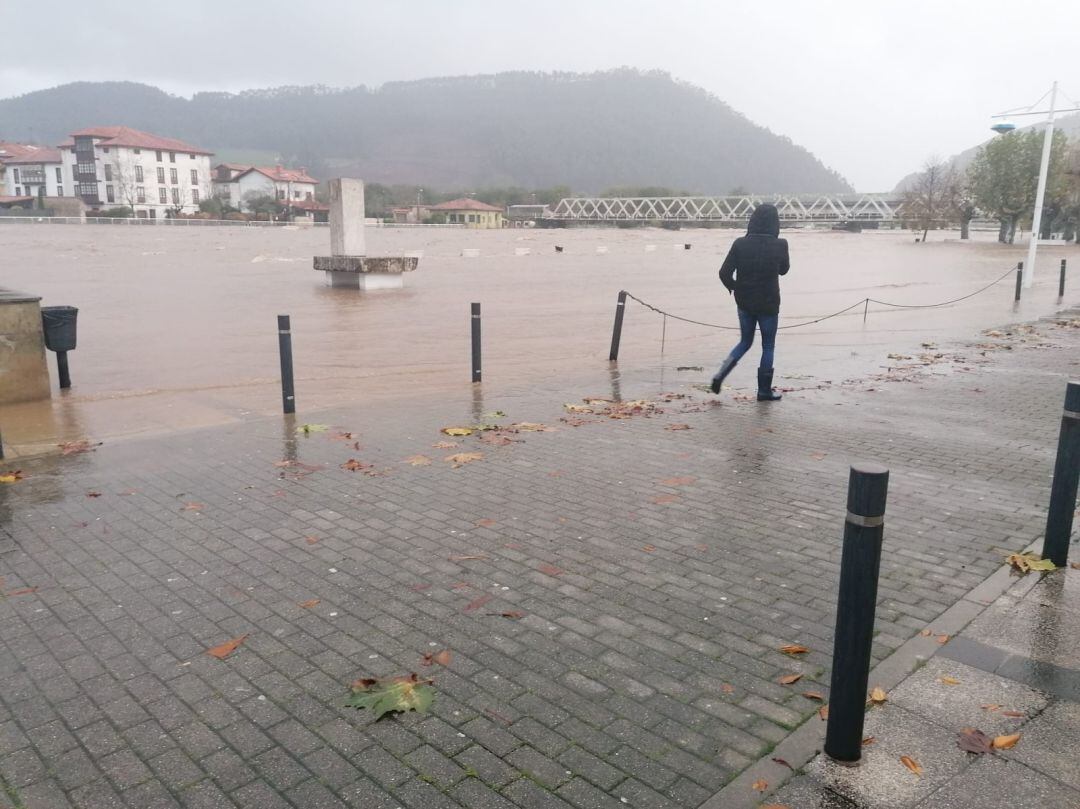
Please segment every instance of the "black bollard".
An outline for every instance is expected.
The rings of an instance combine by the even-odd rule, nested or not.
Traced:
[[[280,359],[283,412],[287,414],[295,413],[295,403],[290,319],[290,315],[278,315],[279,351]]]
[[[1016,274],[1015,296],[1014,301],[1018,303],[1021,299],[1021,294],[1023,274],[1023,269],[1024,265],[1022,261],[1018,262]]]
[[[67,355],[68,351],[57,351],[56,354],[59,382],[60,389],[66,389],[71,387],[71,381],[69,371]]]
[[[481,335],[481,305],[478,301],[471,303],[471,332],[472,354],[472,383],[478,383],[482,381]]]
[[[2,434],[0,434],[0,460],[4,460],[4,454],[3,443]]]
[[[840,762],[857,762],[861,755],[868,681],[889,472],[884,467],[874,464],[852,465],[850,472],[835,633],[828,721],[825,746],[826,754]]]
[[[613,330],[611,345],[609,356],[609,361],[617,361],[618,357],[627,295],[627,291],[620,291],[618,297]]]
[[[1064,567],[1067,562],[1074,512],[1076,508],[1078,484],[1080,480],[1080,382],[1072,381],[1067,384],[1065,401],[1060,430],[1058,446],[1042,553],[1043,559],[1050,559],[1057,567]]]
[[[1067,263],[1066,259],[1061,259],[1060,265],[1059,286],[1059,299],[1064,297],[1065,291],[1066,267]]]

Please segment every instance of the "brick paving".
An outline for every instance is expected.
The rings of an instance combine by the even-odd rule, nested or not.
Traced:
[[[699,393],[667,402],[627,384],[622,394],[650,395],[665,412],[616,420],[583,413],[581,427],[561,421],[566,393],[487,403],[511,411],[506,421],[544,422],[558,431],[518,433],[507,447],[455,438],[461,449],[434,449],[442,425],[471,422],[469,402],[452,401],[304,415],[333,426],[327,432],[295,436],[295,422],[268,420],[159,438],[105,444],[92,453],[19,462],[27,477],[0,493],[0,807],[361,807],[365,809],[697,807],[819,708],[803,691],[827,692],[835,594],[848,464],[861,458],[879,461],[892,469],[874,659],[885,657],[1041,532],[1065,378],[1078,373],[1080,331],[1045,323],[1042,342],[1012,340],[1013,349],[987,352],[965,345],[901,382],[876,380],[792,392],[778,405],[758,405],[727,393],[715,408]],[[384,718],[342,707],[351,680],[413,671],[434,677],[437,696],[431,712]],[[246,634],[243,644],[224,661],[205,655],[205,649]],[[443,457],[457,451],[483,451],[484,459],[454,469]],[[420,667],[422,655],[452,649],[450,666]],[[800,661],[777,651],[786,642],[811,647]],[[353,473],[340,468],[351,457],[373,466]],[[802,672],[798,685],[780,685],[778,677]],[[414,467],[404,460],[420,453],[433,463]]]

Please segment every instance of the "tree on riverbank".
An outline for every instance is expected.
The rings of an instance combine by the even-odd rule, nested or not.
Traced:
[[[1029,130],[996,137],[981,148],[969,168],[968,177],[974,202],[982,211],[997,218],[1000,223],[998,241],[1013,244],[1018,225],[1029,224],[1035,201],[1043,140],[1043,131]],[[1057,130],[1053,137],[1044,204],[1044,234],[1048,233],[1068,197],[1068,176],[1065,170],[1066,136]]]
[[[903,208],[904,219],[908,227],[922,231],[922,241],[925,242],[929,229],[942,227],[949,223],[953,212],[950,204],[951,188],[957,184],[952,167],[936,158],[930,158],[925,163],[923,169],[915,178],[904,195]]]

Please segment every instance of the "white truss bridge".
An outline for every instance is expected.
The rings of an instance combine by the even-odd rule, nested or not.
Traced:
[[[568,198],[562,199],[547,218],[554,220],[588,222],[625,221],[675,221],[686,222],[701,221],[734,222],[746,221],[757,205],[768,202],[777,206],[781,220],[788,222],[856,223],[898,222],[901,217],[902,198],[896,194],[834,194],[830,195],[760,195],[704,197]]]

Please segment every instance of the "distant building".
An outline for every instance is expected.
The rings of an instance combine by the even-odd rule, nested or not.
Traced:
[[[42,199],[46,197],[65,196],[62,158],[59,150],[37,145],[0,142],[0,195],[8,197]]]
[[[392,208],[391,213],[394,223],[399,224],[420,224],[430,217],[431,213],[431,206],[423,205],[414,205],[412,206],[404,206]]]
[[[318,181],[307,174],[305,169],[290,169],[279,166],[267,167],[228,163],[223,163],[214,167],[213,192],[217,197],[242,210],[246,210],[248,202],[254,198],[270,196],[275,198],[285,207],[302,207],[297,203],[311,203],[315,201],[315,191]]]
[[[141,218],[163,218],[181,213],[188,214],[198,211],[200,202],[210,194],[210,152],[175,139],[160,136],[121,126],[105,126],[85,129],[72,133],[71,140],[59,146],[64,159],[65,193],[68,188],[93,211],[113,207],[128,206]]]
[[[503,228],[503,209],[472,199],[462,198],[430,206],[431,214],[444,214],[448,224],[462,224],[474,228]]]

